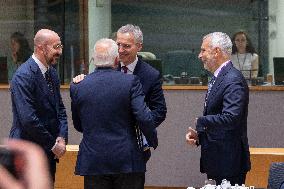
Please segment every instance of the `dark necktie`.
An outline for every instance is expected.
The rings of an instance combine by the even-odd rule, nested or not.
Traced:
[[[123,71],[123,73],[127,73],[128,68],[126,66],[122,66],[121,68]]]
[[[206,107],[207,100],[211,90],[216,78],[217,77],[213,76],[212,77],[208,83],[208,88],[205,100],[205,105]]]
[[[147,141],[145,137],[138,126],[136,125],[135,124],[135,128],[137,140],[139,148],[143,151],[145,151],[149,149],[149,146]],[[123,70],[123,73],[127,74],[128,68],[125,66],[121,66],[121,70]]]
[[[50,72],[49,68],[45,73],[45,78],[47,82],[48,87],[51,93],[53,94],[54,93],[53,84]]]

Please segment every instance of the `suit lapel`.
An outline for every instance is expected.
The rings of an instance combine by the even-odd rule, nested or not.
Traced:
[[[49,93],[49,91],[48,87],[46,83],[46,81],[39,67],[35,61],[31,58],[32,60],[31,66],[31,70],[34,72],[35,76],[35,80],[37,81],[38,85],[42,92],[42,93],[47,94]]]
[[[220,87],[223,80],[225,76],[232,67],[232,62],[230,62],[225,66],[223,67],[219,73],[209,94],[207,101],[207,106],[205,107],[207,111],[207,108],[210,103],[212,99],[213,101],[214,99],[214,97],[219,88]]]
[[[140,68],[141,66],[141,59],[140,61],[139,57],[136,65],[134,69],[133,75],[138,75],[138,77],[142,69]]]
[[[59,104],[56,102],[59,102],[58,97],[59,99],[58,93],[59,95],[58,90],[61,90],[58,87],[59,83],[58,85],[58,82],[55,69],[54,68],[50,68],[51,70],[50,69],[51,76],[53,87],[54,94],[51,93],[49,89],[48,88],[49,95],[49,99],[56,109],[57,111],[59,108]],[[49,87],[46,84],[47,88]]]
[[[55,107],[56,103],[55,97],[56,95],[57,94],[53,95],[49,89],[46,81],[39,67],[36,62],[32,59],[33,60],[31,66],[31,68],[35,75],[35,78],[37,82],[39,87],[43,94],[46,94],[48,100],[52,105],[52,107]],[[51,74],[52,80],[54,80],[54,73]],[[56,93],[55,90],[54,93]]]

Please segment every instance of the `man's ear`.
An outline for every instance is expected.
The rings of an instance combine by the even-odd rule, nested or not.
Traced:
[[[114,61],[114,66],[117,66],[119,63],[119,57],[117,56]]]
[[[143,47],[143,45],[144,44],[140,43],[135,44],[137,45],[138,51],[141,51]]]

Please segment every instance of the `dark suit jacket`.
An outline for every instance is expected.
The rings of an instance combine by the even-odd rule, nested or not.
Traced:
[[[156,127],[158,126],[165,120],[167,111],[166,104],[162,88],[162,81],[161,76],[158,70],[155,69],[151,66],[145,62],[144,62],[140,59],[139,58],[133,74],[138,76],[142,85],[144,94],[145,94],[145,100],[147,104],[154,114],[155,124],[156,122]]]
[[[161,76],[158,70],[155,69],[151,66],[145,62],[138,58],[138,61],[133,73],[133,75],[137,75],[139,78],[143,88],[143,91],[145,95],[145,100],[147,105],[151,110],[154,116],[155,126],[157,127],[164,121],[166,117],[167,109],[165,100],[162,88],[162,81]],[[158,145],[158,138],[156,138],[156,142],[154,143],[152,147],[156,148]],[[120,69],[120,65],[118,69],[119,71]]]
[[[207,105],[204,109],[203,117],[198,118],[196,128],[198,132],[201,146],[201,172],[206,173],[211,176],[219,177],[226,176],[237,176],[241,173],[244,173],[250,170],[250,158],[248,141],[247,136],[247,121],[249,97],[249,90],[246,81],[242,75],[241,72],[234,68],[231,62],[221,69],[208,97]]]
[[[136,136],[135,127],[136,121],[149,142],[153,142],[153,133],[155,126],[151,112],[144,102],[144,96],[141,84],[137,76],[125,74],[110,68],[98,68],[92,73],[86,76],[85,79],[78,84],[71,84],[70,88],[72,116],[75,129],[83,133],[83,138],[81,142],[76,165],[75,174],[82,175],[92,175],[146,172],[146,162],[144,161],[143,152],[139,149]]]
[[[30,58],[25,63],[20,66],[14,75],[10,86],[11,93],[13,117],[13,124],[10,133],[10,137],[23,139],[37,143],[45,150],[50,159],[54,159],[54,156],[51,150],[55,143],[57,137],[59,136],[63,137],[67,141],[68,137],[67,118],[65,108],[62,101],[60,93],[60,83],[55,69],[51,67],[51,76],[54,86],[54,95],[51,94],[48,87],[45,79],[34,59]]]

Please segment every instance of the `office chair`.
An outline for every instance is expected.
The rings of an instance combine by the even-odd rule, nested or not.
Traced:
[[[268,183],[267,189],[280,189],[281,186],[284,181],[284,162],[273,162],[275,163],[271,163],[269,172]]]

